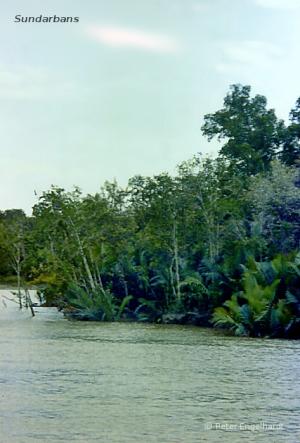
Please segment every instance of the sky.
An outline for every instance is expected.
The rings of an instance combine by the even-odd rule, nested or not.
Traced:
[[[86,193],[97,192],[105,180],[117,180],[123,187],[133,175],[154,175],[165,171],[174,174],[177,164],[190,158],[197,153],[216,155],[218,146],[215,142],[210,143],[200,134],[204,115],[219,110],[231,83],[251,84],[253,93],[264,94],[268,99],[268,105],[275,109],[280,118],[288,119],[289,112],[300,95],[300,0],[25,0],[2,1],[0,3],[0,148],[1,152],[0,195],[0,209],[23,208],[28,214],[38,197],[53,184],[71,190],[76,184]],[[79,16],[79,23],[14,23],[14,17],[18,14],[25,16]]]

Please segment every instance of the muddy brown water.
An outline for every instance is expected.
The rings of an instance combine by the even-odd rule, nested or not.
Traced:
[[[300,442],[300,341],[250,339],[230,337],[216,331],[192,327],[117,323],[70,322],[54,309],[36,308],[36,317],[31,318],[30,313],[18,311],[17,305],[8,302],[5,307],[0,298],[0,443],[68,442],[141,443],[255,442]]]

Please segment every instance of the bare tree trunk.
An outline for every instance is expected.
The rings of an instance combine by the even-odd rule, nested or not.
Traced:
[[[180,283],[179,264],[178,246],[177,235],[177,227],[175,218],[174,217],[173,226],[173,247],[174,259],[175,269],[176,289],[176,295],[177,301],[181,299]]]
[[[76,273],[74,269],[72,269],[73,279],[76,284],[78,284],[78,279]]]
[[[22,309],[22,302],[21,285],[21,279],[20,272],[18,269],[17,274],[17,289],[19,304],[19,308]]]
[[[35,312],[34,311],[32,302],[28,289],[25,289],[26,306],[28,307],[29,305],[29,307],[33,318],[35,316]]]
[[[22,309],[22,303],[21,284],[21,250],[19,245],[18,244],[14,244],[15,253],[14,253],[12,257],[13,265],[17,278],[17,293],[19,305],[19,308]]]
[[[79,234],[70,216],[69,220],[74,232],[76,240],[77,240],[79,253],[82,259],[84,265],[85,271],[86,271],[89,283],[92,290],[95,290],[95,284],[90,267],[89,266],[87,258],[84,252],[84,250]]]
[[[171,261],[171,263],[169,269],[170,278],[171,286],[174,298],[175,301],[177,296],[175,287],[174,282],[173,270],[174,256]]]
[[[202,211],[203,216],[207,226],[208,237],[208,241],[209,257],[211,263],[214,263],[219,253],[220,225],[215,222],[215,218],[213,213],[205,206],[203,197],[201,189],[199,187],[199,193],[198,198]],[[211,195],[211,201],[216,202]]]
[[[104,290],[104,288],[101,276],[99,269],[97,265],[95,265],[96,271],[97,276],[99,284],[101,289]]]
[[[52,238],[50,234],[48,237],[49,238],[50,248],[51,253],[54,258],[56,254],[55,255],[54,243]]]
[[[128,290],[128,288],[127,281],[126,281],[123,269],[122,267],[121,273],[121,277],[124,288],[126,298],[129,295]]]
[[[94,269],[94,273],[93,277],[94,279],[95,285],[99,284],[101,290],[105,290],[104,289],[100,273],[99,269],[95,261],[92,256],[90,249],[89,248],[90,261],[92,264]]]

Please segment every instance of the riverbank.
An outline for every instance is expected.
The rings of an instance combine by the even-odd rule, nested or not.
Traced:
[[[135,323],[166,324],[193,326],[217,330],[226,335],[253,336],[243,331],[236,335],[235,330],[227,327],[219,327],[212,322],[213,317],[211,313],[206,312],[202,313],[196,310],[192,311],[178,312],[171,311],[167,312],[155,312],[153,308],[149,309],[149,306],[145,304],[134,311],[132,311],[125,307],[117,312],[114,304],[110,308],[110,317],[105,317],[105,312],[103,309],[103,304],[100,306],[94,306],[94,299],[87,299],[89,304],[81,307],[77,304],[57,307],[48,305],[48,309],[51,308],[55,313],[55,310],[69,320],[88,322],[114,322]],[[4,316],[7,309],[11,313],[17,309],[19,310],[19,302],[16,288],[4,289],[0,289],[0,318],[1,316],[1,308]],[[299,328],[299,322],[294,324],[294,329],[290,323],[290,329],[285,335],[281,336],[275,332],[255,335],[258,338],[274,338],[299,339],[300,335]],[[28,291],[32,305],[31,316],[37,312],[37,307],[43,309],[42,306],[47,307],[47,304],[42,303],[37,290],[32,288]],[[29,313],[24,307],[23,311]],[[23,290],[23,297],[25,295]]]

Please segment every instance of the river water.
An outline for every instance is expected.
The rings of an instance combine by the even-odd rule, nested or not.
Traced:
[[[26,312],[19,312],[16,306],[11,307],[5,302],[0,310],[0,443],[69,442],[139,443],[258,442],[273,443],[288,442],[300,442],[300,341],[250,339],[230,337],[215,331],[192,327],[115,323],[72,322],[65,319],[54,309],[38,308],[34,319]]]

